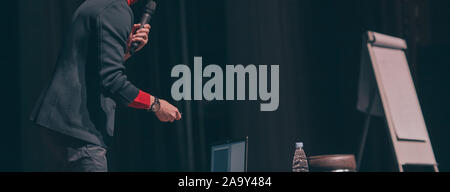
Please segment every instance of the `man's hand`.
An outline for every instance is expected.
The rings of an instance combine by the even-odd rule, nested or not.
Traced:
[[[173,122],[176,120],[180,120],[181,118],[181,114],[177,108],[166,101],[161,99],[160,100],[160,109],[156,112],[155,113],[158,119],[163,122]]]
[[[149,24],[143,25],[145,26],[141,29],[139,29],[141,25],[142,24],[134,24],[134,25],[128,39],[127,44],[127,48],[124,59],[126,60],[130,57],[131,57],[130,51],[132,43],[135,42],[139,42],[139,46],[136,50],[136,51],[140,51],[148,42],[148,37],[150,30],[151,26]]]

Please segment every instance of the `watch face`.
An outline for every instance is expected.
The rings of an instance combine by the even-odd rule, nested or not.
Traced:
[[[159,111],[160,109],[160,102],[158,98],[155,108],[156,106],[156,111]]]
[[[156,112],[160,110],[160,102],[158,98],[155,98],[154,104],[153,105],[151,109],[153,112]]]

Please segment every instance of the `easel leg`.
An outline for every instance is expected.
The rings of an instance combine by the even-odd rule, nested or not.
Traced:
[[[436,164],[435,163],[434,168],[435,172],[439,172],[438,165]]]
[[[366,113],[366,118],[364,124],[362,137],[358,153],[357,164],[357,170],[359,171],[361,164],[362,159],[364,152],[365,147],[367,138],[370,125],[371,116],[369,112],[367,115]]]
[[[357,164],[357,169],[359,172],[360,168],[362,159],[364,152],[365,147],[369,129],[370,127],[370,123],[372,115],[371,113],[375,102],[377,92],[374,91],[373,94],[370,99],[367,112],[366,113],[366,117],[364,123],[363,132],[361,141],[358,153]]]

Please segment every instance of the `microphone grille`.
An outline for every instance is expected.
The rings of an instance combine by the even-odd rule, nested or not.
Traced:
[[[157,4],[156,3],[155,1],[151,0],[149,0],[145,7],[145,12],[148,13],[153,14],[156,9]]]

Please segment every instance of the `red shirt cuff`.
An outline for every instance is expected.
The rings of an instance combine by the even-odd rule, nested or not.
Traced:
[[[128,105],[128,107],[130,107],[138,109],[149,109],[151,104],[151,95],[147,93],[140,90],[138,95],[131,104]]]

